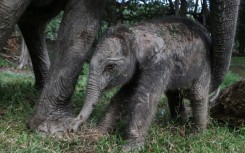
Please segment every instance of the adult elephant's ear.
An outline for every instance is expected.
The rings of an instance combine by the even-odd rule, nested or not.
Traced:
[[[145,64],[157,53],[163,50],[164,48],[164,40],[160,37],[157,35],[153,33],[149,33],[144,31],[138,30],[134,30],[134,39],[135,39],[133,44],[134,44],[133,48],[134,52],[135,55],[137,60],[140,64],[141,66]]]

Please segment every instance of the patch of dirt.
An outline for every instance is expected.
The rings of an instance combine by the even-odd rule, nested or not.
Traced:
[[[244,97],[245,91],[245,80],[241,80],[230,86],[224,90],[220,93],[218,98],[215,102],[213,106],[210,110],[211,116],[212,117],[217,120],[223,122],[228,123],[229,126],[235,127],[239,127],[245,125],[245,101]]]

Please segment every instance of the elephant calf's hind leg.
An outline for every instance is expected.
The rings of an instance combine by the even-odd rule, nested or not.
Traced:
[[[199,130],[203,130],[207,128],[208,118],[208,104],[209,86],[205,83],[195,85],[195,86],[190,92],[190,98],[192,110],[193,116],[193,120],[195,124],[195,125]]]

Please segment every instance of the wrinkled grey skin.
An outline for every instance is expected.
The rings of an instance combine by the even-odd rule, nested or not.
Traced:
[[[36,110],[33,116],[29,121],[28,126],[32,129],[46,133],[56,134],[62,133],[67,130],[73,116],[70,105],[70,99],[73,92],[79,75],[83,64],[86,59],[87,52],[91,47],[97,31],[99,24],[101,12],[103,8],[104,0],[70,0],[66,5],[64,12],[63,20],[62,20],[56,44],[56,48],[55,52],[54,59],[51,64],[47,79],[43,88],[42,92],[35,109]]]
[[[3,47],[14,26],[18,23],[26,41],[32,59],[36,80],[36,86],[43,89],[41,95],[35,107],[35,112],[28,124],[29,127],[34,130],[43,131],[46,133],[55,133],[66,130],[67,125],[72,115],[69,102],[75,87],[76,82],[83,64],[86,58],[86,55],[92,44],[98,28],[101,14],[105,0],[22,0],[17,0],[13,1],[7,0],[0,0],[0,48],[4,48]],[[44,31],[47,21],[59,13],[63,8],[64,12],[64,16],[62,20],[55,48],[55,54],[49,70],[50,64],[44,39]],[[43,84],[47,81],[46,85]]]
[[[35,85],[38,89],[42,88],[47,77],[50,64],[49,58],[46,46],[45,37],[45,30],[47,23],[61,11],[65,6],[67,0],[38,0],[26,1],[28,0],[16,1],[17,2],[4,0],[0,2],[0,15],[2,18],[0,25],[0,48],[2,48],[8,37],[10,32],[12,31],[15,24],[18,24],[22,33],[28,48],[31,58],[34,72],[35,76]]]
[[[129,28],[125,27],[121,27],[111,28],[104,38],[99,44],[90,64],[90,71],[86,101],[82,110],[76,119],[74,119],[71,129],[76,131],[81,123],[87,119],[103,90],[117,86],[122,86],[121,89],[111,101],[107,109],[107,113],[99,124],[99,129],[101,133],[107,133],[113,129],[117,120],[128,115],[128,126],[126,130],[127,142],[123,149],[138,148],[143,144],[149,126],[155,113],[157,105],[162,93],[166,94],[172,118],[176,119],[178,115],[187,116],[183,102],[183,98],[190,99],[193,115],[193,119],[195,124],[198,129],[202,130],[206,129],[208,120],[208,100],[209,94],[212,90],[216,90],[217,85],[215,84],[218,79],[214,77],[212,69],[212,50],[211,39],[208,32],[202,27],[189,19],[183,18],[166,18],[161,21],[154,21],[147,23],[143,23]]]
[[[38,89],[42,89],[44,85],[44,83],[48,75],[48,71],[50,66],[50,62],[45,39],[45,31],[47,23],[54,17],[59,14],[61,10],[63,10],[66,4],[67,0],[35,0],[37,1],[32,1],[20,18],[18,22],[18,25],[22,33],[29,51],[32,63],[35,76],[35,85]]]
[[[207,125],[208,97],[211,85],[211,41],[207,33],[203,27],[186,18],[166,18],[161,21],[154,21],[137,25],[130,28],[122,27],[111,28],[103,40],[99,44],[95,53],[91,60],[87,96],[84,106],[78,117],[74,121],[74,125],[73,130],[77,130],[80,123],[87,119],[92,110],[93,106],[97,103],[99,96],[103,90],[117,86],[122,86],[121,89],[111,101],[109,105],[105,116],[99,125],[99,129],[102,133],[109,132],[119,118],[128,115],[127,140],[126,148],[137,147],[142,145],[148,129],[156,110],[156,107],[163,92],[167,94],[171,115],[174,119],[180,114],[186,114],[183,102],[183,98],[190,99],[192,108],[194,121],[198,129],[205,129]],[[126,114],[123,113],[125,109]]]
[[[72,118],[69,101],[74,89],[78,77],[87,53],[91,46],[97,31],[101,12],[103,8],[104,0],[69,0],[64,8],[64,15],[59,32],[55,50],[56,55],[52,63],[44,86],[40,97],[36,106],[36,110],[28,124],[31,129],[42,131],[46,133],[54,133],[63,132],[74,125],[70,123]],[[213,43],[213,56],[215,64],[215,68],[212,67],[212,76],[218,76],[214,84],[219,85],[223,78],[229,64],[232,46],[234,38],[238,8],[240,0],[211,0],[211,11],[213,19],[212,33]],[[5,0],[0,0],[0,48],[2,48],[13,26],[17,23],[31,1],[32,0],[17,0],[13,1]],[[47,2],[44,0],[40,0],[40,2]]]

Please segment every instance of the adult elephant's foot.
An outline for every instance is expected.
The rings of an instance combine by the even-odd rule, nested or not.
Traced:
[[[68,130],[69,130],[70,125],[74,118],[73,114],[69,111],[65,112],[54,111],[56,112],[48,113],[50,115],[44,114],[46,115],[41,115],[40,113],[36,113],[30,120],[28,123],[28,127],[33,130],[39,132],[46,135],[50,134],[55,136],[59,136],[61,135]]]

